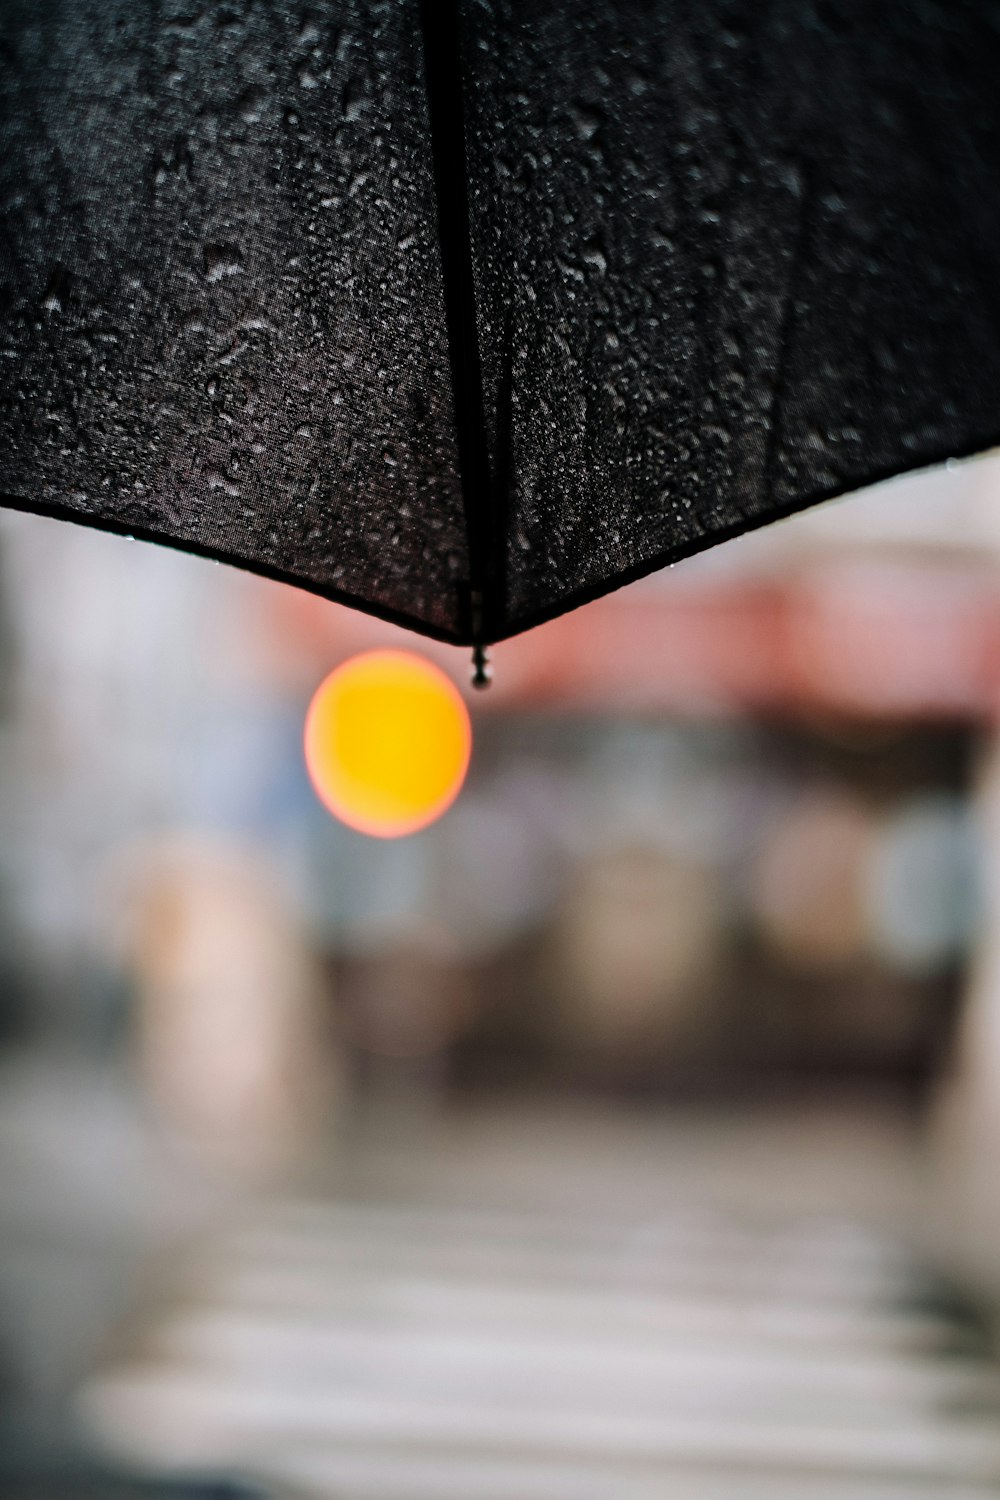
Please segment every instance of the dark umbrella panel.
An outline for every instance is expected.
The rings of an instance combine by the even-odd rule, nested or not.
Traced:
[[[424,0],[135,4],[135,0],[3,0],[1,486],[6,503],[179,545],[271,574],[454,642],[502,638],[717,540],[880,477],[989,446],[1000,438],[1000,13],[994,3],[765,0],[581,4],[574,0]]]

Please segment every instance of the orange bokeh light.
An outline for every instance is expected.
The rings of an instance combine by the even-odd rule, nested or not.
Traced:
[[[332,672],[318,687],[307,713],[304,742],[306,763],[314,789],[326,808],[347,825],[372,837],[391,838],[407,835],[429,825],[451,805],[464,782],[471,751],[471,728],[467,709],[455,685],[429,661],[403,651],[377,650],[354,657]]]

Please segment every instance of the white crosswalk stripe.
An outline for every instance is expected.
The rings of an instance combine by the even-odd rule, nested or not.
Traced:
[[[898,1248],[843,1225],[808,1222],[757,1226],[696,1212],[614,1224],[564,1214],[395,1203],[302,1201],[270,1205],[191,1257],[176,1297],[84,1393],[88,1417],[118,1449],[155,1464],[224,1468],[261,1478],[278,1492],[363,1500],[661,1500],[902,1500],[903,1495],[968,1500],[1000,1494],[1000,1392],[995,1369],[961,1323],[935,1307],[930,1291]]]

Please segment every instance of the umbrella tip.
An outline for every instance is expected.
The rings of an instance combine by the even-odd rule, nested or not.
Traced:
[[[473,687],[479,690],[487,689],[492,681],[493,674],[486,648],[481,644],[476,643],[473,650],[471,683]]]

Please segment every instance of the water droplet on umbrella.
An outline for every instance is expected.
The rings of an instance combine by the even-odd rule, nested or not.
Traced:
[[[185,135],[180,134],[175,137],[171,150],[164,155],[159,155],[154,158],[152,175],[154,187],[161,188],[172,178],[177,179],[182,178],[190,180],[194,171],[194,158],[190,142]]]
[[[266,104],[266,97],[263,91],[255,86],[250,86],[241,95],[237,104],[237,110],[240,117],[247,123],[258,123],[263,117]]]
[[[578,135],[584,140],[590,140],[596,133],[602,124],[604,117],[600,109],[591,104],[578,101],[570,106],[570,116]]]
[[[581,252],[581,259],[588,265],[595,269],[598,273],[603,275],[607,269],[607,258],[599,242],[595,240],[590,242],[584,246]]]
[[[207,468],[205,472],[205,480],[210,490],[219,490],[233,498],[239,497],[241,493],[239,485],[221,471],[215,468]]]
[[[228,366],[235,362],[244,351],[247,345],[241,338],[235,338],[216,358],[219,365]]]
[[[204,274],[209,283],[216,283],[227,277],[239,274],[243,271],[243,263],[240,251],[233,246],[209,244],[204,247]]]
[[[356,79],[352,79],[346,84],[343,95],[343,112],[345,120],[350,121],[357,120],[364,111],[367,105],[367,99],[363,88]]]
[[[47,312],[56,313],[64,311],[69,297],[72,283],[72,277],[68,270],[61,264],[56,264],[48,284],[42,305]]]

